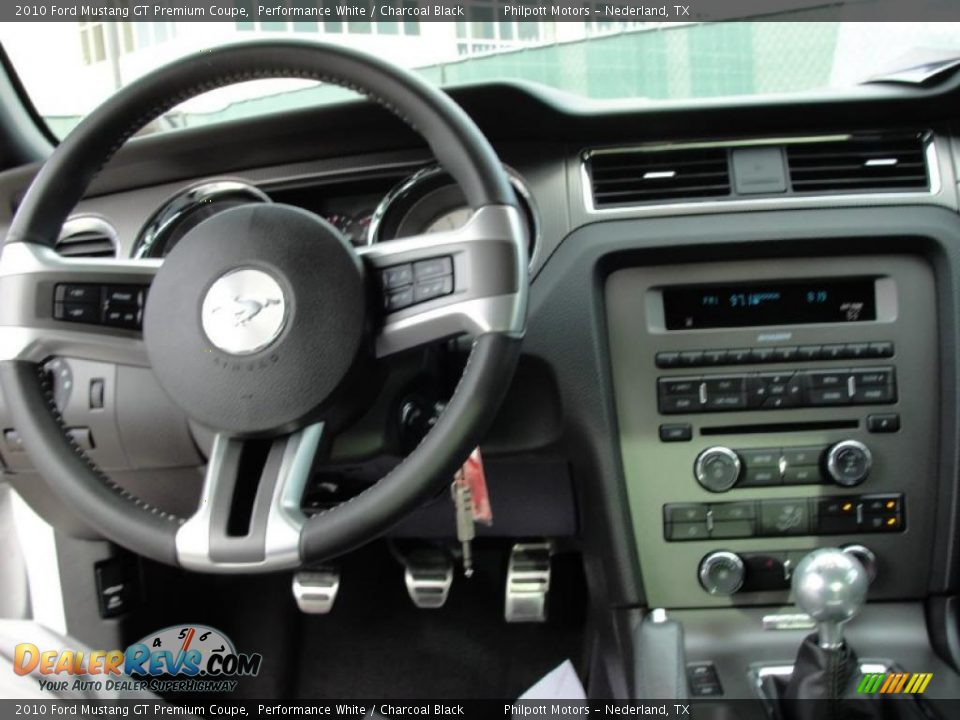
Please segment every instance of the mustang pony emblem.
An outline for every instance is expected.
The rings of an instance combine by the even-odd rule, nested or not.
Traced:
[[[232,303],[232,313],[234,320],[234,326],[239,327],[245,326],[251,321],[264,309],[272,305],[279,305],[281,300],[273,298],[267,298],[263,302],[253,299],[244,299],[239,296],[234,296]],[[212,309],[213,314],[225,309],[223,306],[218,306]]]

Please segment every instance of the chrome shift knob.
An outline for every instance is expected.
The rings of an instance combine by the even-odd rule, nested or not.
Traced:
[[[792,587],[796,604],[817,623],[819,645],[825,649],[837,649],[843,646],[843,624],[855,616],[865,601],[869,582],[867,571],[855,557],[836,548],[822,548],[809,553],[798,564],[793,576]]]

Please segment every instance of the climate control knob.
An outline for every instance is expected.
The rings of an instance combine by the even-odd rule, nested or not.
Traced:
[[[695,478],[699,484],[709,491],[717,493],[729,491],[739,480],[742,466],[739,456],[731,449],[719,446],[706,449],[699,454],[694,465]]]
[[[867,446],[857,440],[845,440],[830,447],[826,455],[826,469],[831,479],[839,485],[846,487],[852,487],[860,484],[866,480],[869,475],[872,465],[872,454]]]
[[[715,551],[704,557],[700,564],[698,572],[700,584],[709,594],[729,596],[734,594],[742,587],[745,576],[745,567],[742,559],[734,553],[727,551]]]

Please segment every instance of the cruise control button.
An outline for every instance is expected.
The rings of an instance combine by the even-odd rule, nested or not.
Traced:
[[[389,311],[396,311],[408,307],[413,304],[413,289],[411,285],[401,290],[391,293],[386,296],[386,309]]]
[[[128,307],[108,307],[104,313],[103,320],[104,324],[109,326],[133,329],[140,327],[140,312],[139,308],[126,306]]]
[[[386,289],[392,289],[412,284],[413,280],[413,272],[411,264],[404,264],[384,269],[381,274],[383,284]]]
[[[418,280],[413,289],[415,303],[423,302],[450,294],[453,292],[453,280],[451,276],[444,276],[426,280]]]
[[[54,314],[54,318],[75,322],[99,324],[101,316],[99,304],[80,303],[65,303],[55,303]]]
[[[444,256],[416,262],[413,266],[414,275],[418,281],[423,279],[452,274],[453,270],[452,263],[452,258],[448,256]]]
[[[55,301],[60,302],[93,303],[99,303],[101,298],[101,286],[92,284],[60,284],[56,286],[55,295]]]
[[[106,289],[106,303],[111,304],[142,305],[142,289],[130,286],[108,286]]]

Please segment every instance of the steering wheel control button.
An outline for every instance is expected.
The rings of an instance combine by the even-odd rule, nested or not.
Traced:
[[[189,230],[166,257],[150,288],[144,314],[144,337],[153,370],[164,389],[193,419],[211,428],[238,435],[288,432],[311,422],[338,391],[359,381],[363,364],[358,361],[367,344],[367,292],[363,266],[355,250],[337,230],[313,214],[287,205],[258,203],[238,206],[218,213]]]
[[[452,276],[444,276],[423,280],[418,279],[414,287],[414,303],[424,302],[453,293],[453,280]]]
[[[417,281],[442,276],[452,276],[453,272],[452,258],[448,256],[442,256],[417,262],[413,266],[415,276]]]
[[[54,290],[54,319],[134,330],[140,330],[142,323],[142,310],[147,287],[138,285],[115,285],[85,284],[58,284]]]
[[[413,269],[411,264],[408,263],[387,268],[381,272],[381,276],[384,288],[388,289],[392,289],[411,285],[413,282]]]
[[[414,304],[414,295],[413,286],[408,286],[395,292],[387,293],[385,301],[385,309],[389,312],[401,310]]]
[[[728,491],[737,483],[741,473],[741,461],[738,455],[731,449],[719,446],[706,449],[697,457],[694,467],[695,477],[700,485],[709,491],[718,493]]]
[[[88,284],[60,284],[56,286],[55,295],[55,302],[86,303],[99,304],[101,301],[102,287],[98,285]]]
[[[680,442],[691,441],[693,432],[692,427],[689,423],[682,423],[678,424],[663,424],[659,426],[659,437],[662,442]]]
[[[698,571],[698,575],[701,586],[711,595],[728,596],[732,595],[742,588],[745,576],[745,567],[742,559],[734,553],[725,551],[716,551],[708,555],[701,561]]]
[[[229,271],[216,280],[205,295],[201,309],[201,320],[204,332],[211,343],[221,350],[234,355],[246,355],[258,352],[271,345],[283,330],[286,320],[287,301],[283,290],[277,281],[266,271],[250,268]]]
[[[847,487],[852,487],[863,483],[869,475],[872,465],[872,455],[868,447],[856,440],[847,440],[836,444],[829,449],[826,458],[826,466],[828,474],[833,481],[839,485]]]

